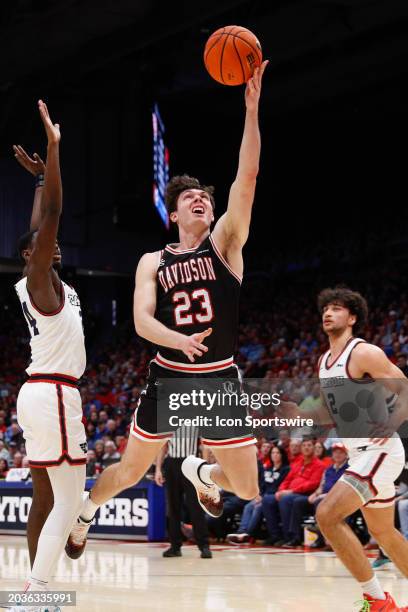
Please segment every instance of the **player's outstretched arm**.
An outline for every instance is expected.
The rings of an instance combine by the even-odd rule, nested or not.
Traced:
[[[44,179],[45,169],[45,164],[38,154],[34,153],[32,159],[27,153],[21,145],[13,145],[14,155],[19,164],[29,172],[36,178],[36,182],[30,227],[30,231],[37,230],[40,224],[42,216],[41,208]]]
[[[263,74],[269,61],[264,61],[260,68],[256,68],[253,75],[246,85],[245,95],[246,111],[244,131],[240,149],[238,171],[230,190],[227,212],[221,217],[214,229],[213,236],[218,246],[224,254],[228,255],[229,245],[233,248],[241,249],[248,237],[252,209],[259,166],[261,141],[258,118],[258,111]]]
[[[48,141],[47,150],[47,160],[45,172],[41,206],[41,219],[27,271],[28,286],[39,306],[46,310],[58,307],[59,300],[49,281],[49,272],[52,266],[55,249],[60,216],[62,209],[62,189],[59,158],[60,129],[58,124],[53,124],[50,118],[47,107],[41,99],[38,104],[40,115],[46,131]]]
[[[146,253],[140,260],[136,272],[134,298],[134,321],[137,334],[154,344],[180,350],[193,362],[196,356],[202,356],[208,349],[202,342],[212,332],[211,328],[199,333],[195,333],[190,336],[182,334],[168,328],[154,317],[156,308],[156,276],[159,257],[159,253]]]

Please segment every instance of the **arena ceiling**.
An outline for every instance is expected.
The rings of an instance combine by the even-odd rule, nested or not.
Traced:
[[[381,103],[387,83],[406,74],[408,62],[408,6],[405,0],[256,0],[249,1],[225,0],[175,0],[168,2],[144,0],[4,0],[0,5],[0,93],[3,102],[2,122],[19,104],[22,92],[39,83],[50,82],[68,93],[112,95],[120,82],[125,86],[138,83],[158,94],[177,100],[177,96],[201,96],[218,86],[207,76],[202,64],[202,50],[208,35],[222,24],[239,23],[254,30],[262,43],[265,56],[271,59],[270,77],[265,88],[267,96],[273,94],[273,112],[283,112],[307,108],[326,100],[372,88]],[[223,98],[228,101],[228,91]]]

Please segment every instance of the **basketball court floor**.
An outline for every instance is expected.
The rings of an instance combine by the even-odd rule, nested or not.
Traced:
[[[77,607],[62,609],[84,612],[127,611],[132,610],[178,612],[224,611],[301,612],[353,611],[361,608],[361,595],[358,587],[332,553],[324,552],[283,551],[279,549],[252,547],[213,546],[213,560],[200,559],[197,547],[183,546],[183,557],[166,559],[161,556],[166,544],[140,543],[124,543],[115,541],[89,540],[85,555],[76,562],[64,556],[58,564],[53,585],[54,589],[75,590],[77,594]],[[2,536],[0,538],[0,566],[1,590],[21,589],[28,572],[29,561],[24,536]],[[378,574],[384,588],[392,593],[399,604],[408,604],[408,581],[393,567]]]

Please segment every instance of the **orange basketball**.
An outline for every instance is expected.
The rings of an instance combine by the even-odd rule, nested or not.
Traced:
[[[240,85],[247,82],[252,75],[255,68],[260,66],[262,61],[262,52],[260,43],[254,34],[249,30],[240,26],[227,26],[217,30],[211,35],[207,41],[204,52],[204,62],[207,70],[213,79],[221,83],[227,85]]]

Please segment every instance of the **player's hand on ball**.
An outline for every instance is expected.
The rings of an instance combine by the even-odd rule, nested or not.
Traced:
[[[204,331],[199,333],[192,334],[191,336],[184,336],[180,346],[180,350],[188,357],[191,362],[195,361],[196,356],[202,357],[203,353],[208,351],[208,347],[203,344],[204,339],[212,333],[212,328],[209,328]]]
[[[45,128],[49,144],[58,144],[61,138],[60,129],[59,123],[53,124],[50,117],[46,104],[41,100],[38,101],[39,112]]]
[[[13,145],[14,155],[19,164],[28,171],[34,176],[37,176],[45,173],[45,164],[36,152],[33,154],[33,158],[30,157],[21,145]]]
[[[259,102],[260,95],[261,91],[262,81],[263,74],[270,60],[266,60],[262,62],[260,67],[255,68],[253,75],[248,81],[246,86],[245,93],[245,97],[246,107],[248,111],[252,111],[257,109]]]

